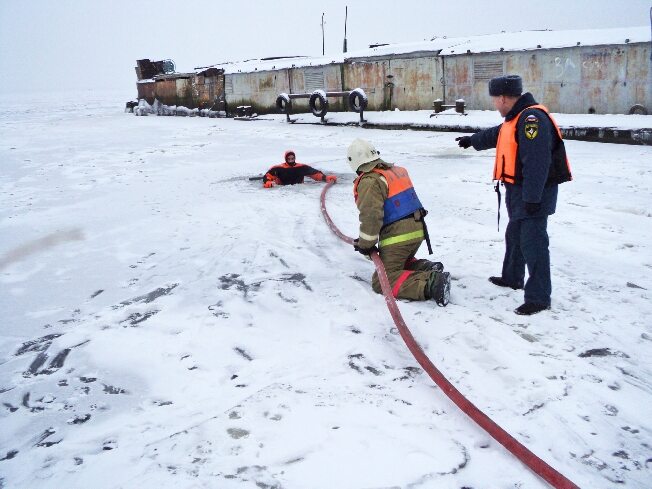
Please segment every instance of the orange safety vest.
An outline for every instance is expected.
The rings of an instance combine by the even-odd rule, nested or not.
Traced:
[[[384,203],[384,213],[383,226],[399,220],[412,214],[416,211],[423,208],[417,196],[408,173],[406,169],[398,166],[393,166],[385,170],[374,167],[372,171],[383,176],[387,182],[388,186],[388,195]],[[357,186],[364,173],[354,181],[354,196],[356,203],[358,199]]]
[[[523,111],[530,109],[538,109],[544,112],[552,123],[556,131],[557,137],[557,143],[553,145],[552,162],[547,183],[557,184],[572,180],[572,175],[565,149],[562,134],[556,122],[550,115],[548,110],[545,106],[538,104],[526,108],[510,121],[503,122],[498,137],[496,148],[496,156],[492,179],[512,184],[520,183],[522,176],[518,151],[517,125]]]

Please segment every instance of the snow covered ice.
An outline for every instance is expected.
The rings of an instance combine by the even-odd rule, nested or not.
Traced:
[[[265,189],[249,179],[281,161],[284,150],[294,148],[298,160],[339,177],[326,199],[330,215],[344,233],[356,237],[357,215],[352,195],[352,176],[345,161],[346,147],[356,136],[371,140],[386,160],[407,166],[424,205],[437,260],[443,261],[453,277],[451,304],[443,309],[431,303],[399,303],[407,324],[432,361],[479,408],[544,460],[585,489],[652,487],[652,300],[652,147],[566,141],[575,181],[561,186],[558,213],[549,219],[553,283],[553,309],[528,318],[514,315],[523,293],[492,286],[486,279],[501,270],[504,231],[496,232],[496,199],[490,181],[494,153],[457,149],[453,133],[387,131],[284,123],[282,115],[255,121],[178,117],[135,117],[122,111],[126,93],[43,100],[3,100],[0,110],[0,328],[0,487],[13,488],[452,488],[543,488],[548,486],[460,412],[418,367],[395,329],[382,298],[370,289],[372,265],[331,233],[319,212],[320,183]]]

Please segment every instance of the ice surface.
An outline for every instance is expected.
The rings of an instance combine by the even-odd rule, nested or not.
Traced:
[[[387,160],[407,167],[426,208],[436,259],[443,261],[453,277],[452,302],[444,309],[429,303],[399,303],[403,316],[430,358],[468,398],[528,447],[583,488],[650,488],[652,369],[650,364],[652,291],[652,148],[567,141],[575,181],[561,186],[558,213],[550,219],[553,286],[553,309],[529,318],[511,312],[522,301],[522,293],[493,287],[486,278],[500,271],[504,237],[495,230],[495,199],[490,180],[494,153],[459,149],[453,140],[458,134],[287,124],[273,117],[250,122],[188,117],[138,117],[122,112],[128,94],[70,96],[0,101],[0,311],[0,479],[6,488],[389,488],[541,488],[548,487],[457,410],[418,367],[395,330],[381,297],[370,291],[371,264],[331,234],[319,212],[320,183],[262,189],[261,182],[248,180],[282,160],[283,151],[293,147],[299,160],[339,177],[328,195],[328,211],[341,230],[353,237],[358,225],[345,149],[356,136],[371,140]]]

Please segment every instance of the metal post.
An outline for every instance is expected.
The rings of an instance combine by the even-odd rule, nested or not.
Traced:
[[[433,103],[433,108],[435,113],[439,113],[443,111],[443,100],[441,99],[436,99]]]
[[[322,13],[322,19],[321,23],[322,33],[322,54],[324,57],[325,53],[325,49],[324,30],[324,13]]]
[[[345,28],[343,46],[343,53],[347,53],[347,28],[348,10],[348,6],[345,6]]]

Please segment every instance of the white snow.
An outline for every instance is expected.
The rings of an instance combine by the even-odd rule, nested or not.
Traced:
[[[453,133],[394,131],[284,123],[277,115],[255,121],[178,117],[135,117],[122,111],[129,94],[0,100],[0,311],[0,485],[9,488],[390,488],[546,488],[542,482],[461,413],[421,371],[398,335],[381,297],[370,290],[371,264],[335,237],[325,225],[318,206],[322,183],[267,189],[246,177],[261,174],[292,147],[299,160],[340,177],[326,198],[328,210],[341,231],[355,237],[357,217],[345,153],[356,136],[371,140],[387,160],[406,166],[426,207],[436,257],[453,275],[452,304],[442,309],[431,303],[399,303],[407,324],[430,358],[467,397],[506,430],[582,488],[650,488],[652,423],[651,302],[652,278],[652,147],[566,142],[576,180],[561,187],[557,214],[550,218],[553,289],[553,309],[527,319],[511,312],[522,302],[522,293],[492,287],[486,277],[500,272],[504,234],[496,232],[495,199],[490,180],[493,153],[457,149]],[[411,118],[413,112],[364,115]],[[599,348],[606,356],[581,356]]]
[[[380,125],[407,124],[422,127],[439,127],[443,126],[488,128],[500,124],[503,120],[497,111],[481,110],[471,110],[461,115],[452,108],[433,115],[433,110],[405,111],[364,111],[364,119],[370,123]],[[552,113],[553,117],[561,128],[588,128],[593,127],[623,130],[652,129],[652,115],[600,114],[576,114]],[[352,112],[330,112],[325,115],[328,122],[340,124],[355,123],[359,121],[359,114]],[[309,113],[292,114],[292,119],[297,119],[297,123],[318,124],[320,119]],[[264,118],[270,120],[284,121],[286,116],[277,114],[265,114]]]
[[[501,51],[517,51],[571,47],[579,45],[587,46],[614,45],[633,43],[650,42],[650,27],[644,25],[635,27],[619,28],[572,30],[547,30],[508,32],[473,36],[446,38],[441,37],[428,41],[385,45],[374,48],[347,53],[347,58],[395,55],[422,52],[439,52],[443,56],[449,55],[466,54],[467,50],[474,53]]]
[[[256,59],[223,63],[212,66],[214,68],[223,69],[225,74],[244,73],[249,73],[257,71],[265,71],[285,69],[296,67],[322,66],[330,64],[341,63],[344,61],[344,56],[338,53],[337,55],[324,57],[309,57],[303,56],[273,59],[274,60]],[[207,68],[202,68],[195,71],[203,71]]]
[[[473,36],[447,38],[441,37],[430,40],[407,43],[391,44],[339,54],[320,57],[301,56],[268,60],[256,59],[216,64],[211,67],[223,69],[228,74],[275,70],[297,67],[321,66],[340,63],[358,58],[407,54],[420,52],[438,54],[442,56],[475,53],[506,51],[524,51],[540,49],[549,49],[579,46],[598,46],[650,42],[651,38],[650,27],[645,25],[622,28],[588,29],[578,30],[546,30],[507,32]],[[194,71],[199,72],[206,70],[205,66]]]

